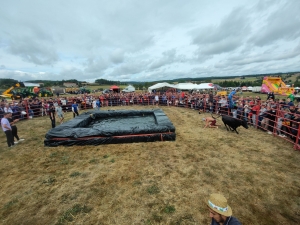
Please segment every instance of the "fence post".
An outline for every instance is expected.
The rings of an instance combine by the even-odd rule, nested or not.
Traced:
[[[279,113],[279,104],[276,104],[276,112],[274,124],[273,129],[273,135],[275,132],[277,136],[277,128]]]
[[[298,130],[295,143],[294,145],[294,149],[296,150],[300,150],[300,146],[298,146],[299,137],[300,133],[300,127],[298,122],[297,121],[298,126]]]
[[[29,119],[29,114],[28,105],[28,101],[26,100],[24,100],[25,103],[25,107],[27,119]]]
[[[261,110],[256,110],[256,115],[255,128],[258,128],[259,115],[259,111]],[[261,109],[261,104],[260,107]]]

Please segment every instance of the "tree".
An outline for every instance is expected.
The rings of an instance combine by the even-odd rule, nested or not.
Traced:
[[[3,78],[5,79],[0,78],[0,88],[6,89],[10,87],[16,85],[14,84],[18,83],[18,81],[13,79],[7,79]]]

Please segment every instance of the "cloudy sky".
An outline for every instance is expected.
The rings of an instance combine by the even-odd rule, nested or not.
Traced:
[[[75,79],[92,82],[96,79],[102,79],[125,81],[148,81],[189,77],[223,76],[279,72],[300,71],[300,0],[191,0],[187,1],[179,0],[80,0],[53,0],[49,1],[31,0],[0,0],[0,78],[11,78],[22,81],[35,79],[50,80]]]

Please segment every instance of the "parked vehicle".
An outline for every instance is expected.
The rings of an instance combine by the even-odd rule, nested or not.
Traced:
[[[255,86],[253,87],[252,88],[252,92],[256,93],[260,93],[261,91],[261,86]]]
[[[104,89],[102,93],[105,94],[111,93],[110,92],[110,90],[108,89]]]

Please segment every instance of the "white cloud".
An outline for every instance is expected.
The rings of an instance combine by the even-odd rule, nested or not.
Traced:
[[[204,0],[194,0],[184,3],[180,0],[168,1],[146,1],[130,0],[125,2],[119,1],[89,0],[85,1],[71,0],[61,1],[57,0],[49,1],[21,1],[11,0],[2,5],[0,9],[0,77],[10,77],[18,80],[27,79],[64,79],[93,80],[101,78],[112,80],[129,81],[142,81],[188,77],[236,75],[255,73],[267,73],[276,69],[282,71],[300,70],[299,57],[300,29],[300,18],[299,14],[300,4],[299,0],[280,1],[282,0],[264,1],[231,0],[225,1],[212,0],[208,2]],[[280,66],[275,66],[273,62],[280,62]]]

